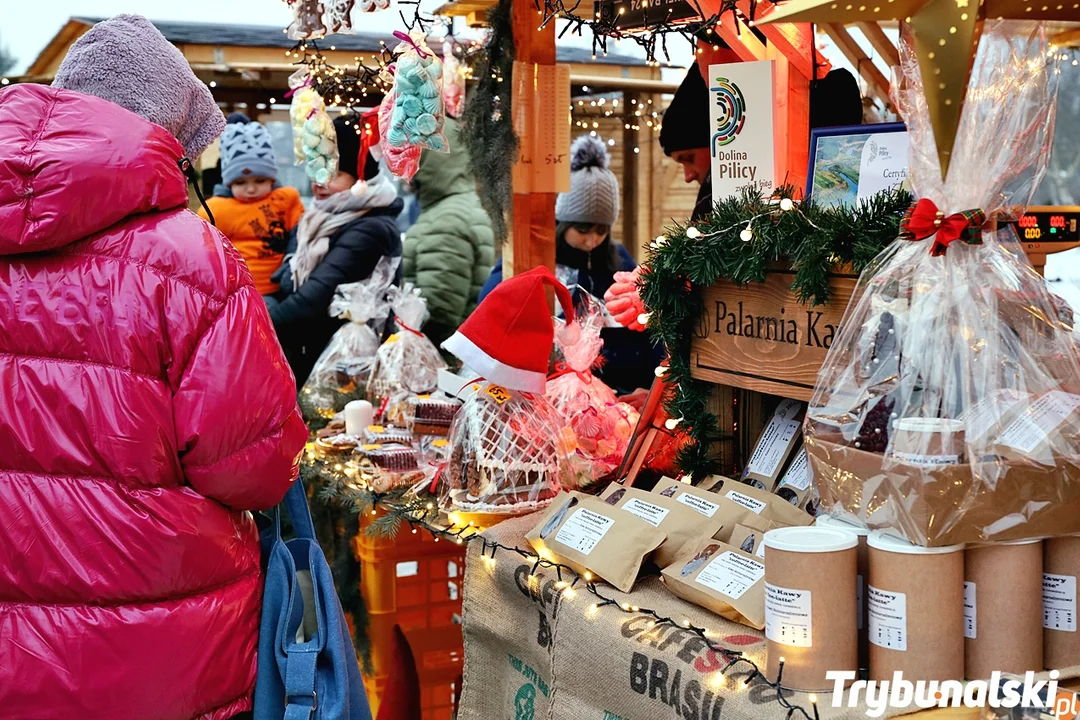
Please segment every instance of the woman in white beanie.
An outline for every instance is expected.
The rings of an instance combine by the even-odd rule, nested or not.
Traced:
[[[577,137],[571,147],[571,186],[569,191],[558,195],[556,202],[556,276],[567,287],[576,285],[600,300],[613,283],[615,273],[633,271],[637,266],[627,249],[612,239],[611,230],[619,218],[620,192],[618,180],[609,168],[610,157],[603,142],[591,135]],[[605,363],[599,374],[607,384],[619,391],[647,386],[652,378],[652,370],[662,357],[662,351],[653,347],[644,335],[621,328],[608,328],[603,331]],[[481,291],[480,301],[502,280],[502,262],[500,258]]]

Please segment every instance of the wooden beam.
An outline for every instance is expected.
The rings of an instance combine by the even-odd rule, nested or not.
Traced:
[[[841,24],[822,24],[821,26],[845,56],[851,64],[856,67],[861,77],[867,82],[870,93],[887,104],[890,102],[890,82],[861,48]]]
[[[623,112],[624,127],[622,141],[622,188],[623,192],[622,205],[623,226],[622,239],[623,245],[628,248],[635,259],[639,257],[640,247],[638,235],[638,220],[637,211],[639,204],[638,167],[638,155],[633,150],[637,145],[638,132],[632,127],[635,122],[634,109],[639,101],[638,94],[624,93]]]
[[[897,48],[877,23],[869,22],[861,22],[856,24],[875,50],[890,68],[899,65],[899,56]]]
[[[514,187],[512,232],[504,248],[504,278],[541,266],[555,270],[555,193],[534,193],[523,187]],[[512,6],[512,27],[518,62],[548,65],[556,64],[555,23],[551,22],[542,30],[538,30],[539,17],[533,5],[526,2],[514,2]],[[521,111],[529,115],[531,106],[539,100],[529,93],[514,93],[514,100],[513,113]],[[529,143],[530,137],[519,134],[519,143]],[[542,128],[536,128],[536,132],[547,132]]]
[[[793,67],[807,79],[813,79],[813,63],[812,59],[813,37],[810,23],[778,23],[765,25],[756,25],[755,28],[764,34],[770,44],[776,47],[779,52],[792,63]],[[740,11],[748,18],[751,14],[751,8],[753,0],[738,0],[737,5]]]
[[[791,184],[802,187],[806,176],[809,154],[809,105],[810,79],[802,75],[779,49],[769,46],[769,52],[774,63],[774,149],[777,186]]]
[[[747,28],[737,28],[737,22],[727,15],[722,22],[716,26],[717,33],[720,37],[738,56],[740,60],[748,62],[767,59],[765,45]],[[703,64],[702,73],[703,77],[707,75],[707,68],[712,47],[703,41],[700,45],[704,52],[700,55],[699,64]]]

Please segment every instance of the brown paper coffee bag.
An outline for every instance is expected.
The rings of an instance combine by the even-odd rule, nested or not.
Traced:
[[[764,530],[741,524],[737,524],[731,533],[728,544],[748,554],[752,554],[759,558],[764,558],[764,533],[778,526],[774,522],[765,523],[770,526]]]
[[[630,592],[645,559],[663,543],[665,536],[663,532],[630,513],[621,511],[590,495],[561,492],[543,514],[538,525],[525,537],[540,556],[568,565],[583,576],[588,572],[606,581],[623,592]]]
[[[725,618],[759,629],[764,628],[764,589],[765,567],[764,561],[727,544],[712,539],[703,541],[662,571],[662,580],[676,596],[705,608]]]
[[[726,542],[736,524],[741,523],[753,526],[764,525],[765,521],[749,509],[731,500],[695,486],[668,478],[663,478],[654,488],[651,494],[672,498],[673,500],[718,523],[721,527],[713,536]]]
[[[806,526],[814,523],[814,518],[778,496],[760,489],[734,480],[726,479],[716,484],[709,491],[732,501],[756,514],[781,526]]]
[[[666,535],[666,539],[654,555],[654,562],[662,568],[672,563],[692,545],[696,545],[701,539],[711,537],[723,527],[722,520],[704,515],[670,497],[648,492],[635,488],[626,488],[614,482],[600,496],[605,502],[637,516],[660,530]]]

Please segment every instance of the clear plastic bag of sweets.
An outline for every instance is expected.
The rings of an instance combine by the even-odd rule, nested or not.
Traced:
[[[386,340],[377,352],[368,385],[370,399],[384,404],[382,422],[406,428],[409,424],[410,397],[435,391],[438,383],[438,370],[448,367],[438,350],[420,330],[428,315],[426,303],[419,290],[409,283],[403,288],[392,287],[388,294],[398,330]]]
[[[464,110],[466,86],[466,72],[465,68],[454,54],[453,49],[453,43],[445,42],[443,48],[443,95],[446,114],[454,118],[460,118]]]
[[[563,423],[557,412],[544,397],[481,382],[456,415],[450,433],[450,458],[440,475],[440,508],[455,514],[452,519],[463,524],[473,522],[481,526],[488,526],[508,517],[530,513],[547,506],[559,492],[565,476],[565,457],[567,450],[561,443],[559,429]]]
[[[1039,275],[1031,268],[1011,224],[998,227],[996,219],[1021,213],[1045,172],[1054,125],[1056,60],[1049,58],[1045,26],[986,20],[946,180],[942,179],[919,69],[909,39],[903,38],[897,101],[911,136],[910,179],[918,201],[903,221],[901,235],[863,273],[820,373],[805,425],[806,444],[824,510],[875,528],[891,529],[917,544],[934,546],[1080,532],[1080,367],[1072,333]]]
[[[290,119],[293,133],[296,162],[305,164],[305,171],[310,180],[318,184],[327,184],[336,176],[339,162],[336,131],[321,96],[311,85],[306,69],[301,69],[291,76],[289,82],[293,94],[290,109]]]
[[[316,362],[312,371],[302,390],[306,413],[309,409],[320,417],[329,419],[342,410],[349,401],[362,398],[376,354],[380,346],[380,335],[369,323],[382,327],[390,312],[387,292],[392,284],[401,258],[382,257],[368,280],[338,286],[329,308],[329,314],[348,321],[335,334]]]
[[[423,32],[416,31],[409,36],[397,30],[394,35],[403,41],[393,50],[397,57],[394,68],[394,103],[388,130],[384,137],[386,144],[393,148],[415,147],[440,152],[448,152],[449,148],[443,132],[445,113],[442,91],[443,63],[426,44]]]
[[[577,288],[569,288],[579,301],[575,303],[575,321],[568,326],[563,319],[555,319],[555,346],[561,358],[547,382],[545,395],[564,420],[561,432],[563,445],[569,449],[566,489],[583,489],[604,478],[618,467],[622,460],[640,414],[627,404],[619,402],[611,389],[591,373],[596,365],[603,345],[600,333],[605,324],[605,315],[599,301]]]
[[[394,92],[388,92],[379,107],[378,119],[380,132],[380,147],[388,169],[395,176],[410,181],[418,171],[423,148],[407,145],[400,147],[391,146],[387,141],[390,126],[390,122],[394,109],[395,96]]]

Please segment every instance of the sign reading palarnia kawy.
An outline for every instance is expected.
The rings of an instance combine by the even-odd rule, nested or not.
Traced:
[[[736,194],[750,185],[765,193],[771,192],[775,183],[773,101],[773,61],[760,61],[710,65],[707,81],[710,97],[710,148],[712,159],[712,185],[714,201]]]

